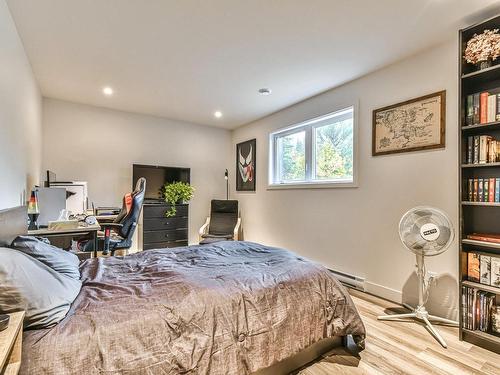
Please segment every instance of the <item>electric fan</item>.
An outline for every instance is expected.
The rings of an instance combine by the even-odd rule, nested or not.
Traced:
[[[426,280],[426,272],[424,262],[425,256],[434,256],[443,253],[451,245],[454,235],[453,227],[451,222],[445,213],[435,208],[422,206],[413,208],[404,214],[399,223],[399,235],[403,244],[407,249],[416,254],[418,285],[418,306],[415,308],[405,305],[410,308],[414,312],[403,314],[379,316],[378,320],[397,320],[403,318],[416,318],[424,321],[429,330],[440,343],[443,347],[447,347],[446,342],[432,325],[431,321],[453,325],[459,325],[454,321],[429,314],[425,307],[428,297],[428,283]]]

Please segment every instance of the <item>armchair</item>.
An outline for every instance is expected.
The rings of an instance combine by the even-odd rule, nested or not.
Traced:
[[[206,220],[203,226],[199,230],[199,238],[200,244],[205,244],[228,240],[239,240],[239,235],[241,224],[241,219],[238,214],[238,200],[211,200],[211,210],[210,215]]]

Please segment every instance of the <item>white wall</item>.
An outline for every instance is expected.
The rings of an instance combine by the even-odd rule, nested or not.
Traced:
[[[394,300],[414,301],[416,295],[414,270],[415,258],[400,244],[397,228],[399,219],[406,210],[417,205],[431,205],[442,209],[450,215],[457,229],[458,222],[457,89],[458,42],[454,40],[288,108],[233,132],[233,150],[236,143],[257,137],[257,193],[232,193],[240,200],[245,239],[292,249],[331,268],[364,277],[368,280],[368,290]],[[271,131],[330,112],[340,104],[359,101],[359,187],[338,189],[266,190],[268,179],[268,136]],[[446,148],[438,151],[418,152],[371,157],[372,125],[372,111],[378,108],[441,90],[447,90],[446,131]],[[451,249],[439,256],[428,260],[428,270],[437,272],[440,276],[437,284],[433,289],[432,310],[440,314],[456,317],[458,302],[457,276],[458,272],[457,241]]]
[[[195,194],[190,206],[190,242],[197,242],[197,231],[209,213],[209,206],[211,198],[225,198],[224,170],[227,166],[231,143],[231,136],[228,130],[202,126],[150,116],[135,114],[44,98],[43,103],[43,170],[49,169],[57,174],[57,180],[83,180],[89,182],[89,201],[98,206],[121,205],[122,196],[132,189],[132,163],[186,167],[191,167],[191,183],[196,189]]]
[[[0,0],[0,209],[7,208],[24,204],[25,200],[24,196],[29,193],[32,187],[39,182],[41,162],[41,97],[28,60],[7,6],[4,0]]]

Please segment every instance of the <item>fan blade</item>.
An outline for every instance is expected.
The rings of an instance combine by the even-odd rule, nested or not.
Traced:
[[[440,234],[438,238],[437,238],[435,242],[441,247],[445,246],[448,242],[450,238],[451,234],[451,232],[449,228],[445,226],[439,226]]]

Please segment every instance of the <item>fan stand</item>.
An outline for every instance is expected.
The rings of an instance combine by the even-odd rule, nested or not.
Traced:
[[[418,306],[414,308],[408,305],[404,304],[404,306],[414,311],[410,313],[391,315],[378,316],[377,320],[397,320],[407,318],[415,318],[424,321],[428,329],[444,348],[447,348],[447,344],[437,330],[433,326],[430,321],[433,321],[450,325],[458,326],[458,322],[447,319],[429,314],[424,305],[424,258],[423,254],[417,254],[417,272],[419,287],[419,299]]]

